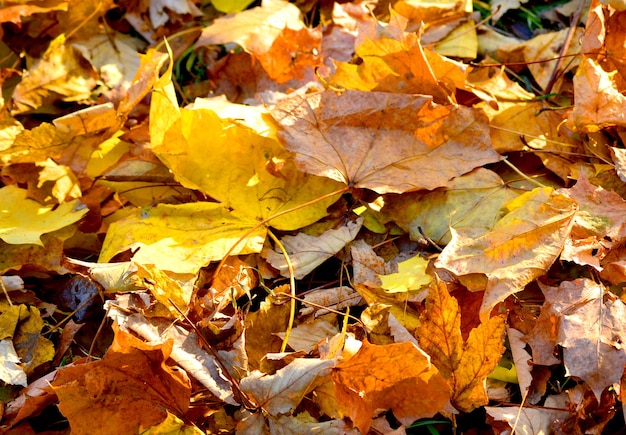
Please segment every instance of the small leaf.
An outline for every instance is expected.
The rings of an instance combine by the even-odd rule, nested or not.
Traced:
[[[382,282],[381,287],[390,293],[404,293],[409,291],[418,290],[422,287],[430,283],[433,278],[425,272],[429,262],[418,256],[398,263],[398,272],[387,275],[378,275]]]

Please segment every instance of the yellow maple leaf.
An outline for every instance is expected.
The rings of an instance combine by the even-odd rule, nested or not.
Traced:
[[[420,317],[421,324],[418,328],[417,335],[421,348],[430,355],[433,364],[447,381],[452,391],[452,402],[455,407],[467,412],[488,403],[485,387],[485,379],[497,365],[504,350],[503,337],[505,326],[505,316],[495,316],[482,323],[470,332],[468,339],[464,341],[461,332],[461,314],[457,300],[448,293],[446,286],[443,282],[436,282],[431,287],[429,295],[426,300],[426,308]]]

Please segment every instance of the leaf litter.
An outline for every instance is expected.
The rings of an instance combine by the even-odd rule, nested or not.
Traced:
[[[0,144],[0,271],[0,380],[2,433],[403,433],[464,433],[483,429],[499,433],[611,433],[624,425],[624,289],[626,262],[624,247],[624,10],[617,2],[567,6],[511,2],[463,3],[282,1],[198,2],[27,2],[10,2],[0,13],[3,27],[0,62],[3,90]]]

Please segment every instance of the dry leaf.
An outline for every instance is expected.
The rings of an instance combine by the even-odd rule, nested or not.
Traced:
[[[96,426],[102,432],[113,432],[136,433],[162,422],[167,416],[168,411],[181,417],[185,415],[189,405],[190,393],[190,382],[184,373],[174,370],[165,364],[171,350],[171,342],[161,345],[151,346],[120,330],[116,330],[115,340],[101,361],[70,366],[59,371],[52,385],[60,401],[59,407],[64,416],[68,419],[73,433],[80,434],[91,433]]]
[[[431,285],[430,292],[426,300],[426,308],[420,316],[421,323],[416,334],[421,347],[431,357],[433,365],[438,368],[441,374],[447,381],[452,392],[451,400],[453,405],[459,409],[467,412],[488,403],[485,387],[485,379],[497,365],[504,350],[503,338],[505,326],[505,317],[500,315],[488,319],[472,330],[465,341],[461,335],[461,314],[458,302],[449,294],[444,282],[438,282]]]
[[[444,248],[435,265],[449,270],[458,276],[477,274],[485,274],[487,278],[485,287],[472,289],[485,291],[480,318],[487,319],[493,308],[511,294],[522,290],[524,286],[543,274],[557,258],[570,231],[577,206],[573,200],[548,188],[536,188],[503,205],[500,218],[488,233],[479,228],[469,228],[452,231],[452,241]]]
[[[563,346],[563,359],[568,374],[582,379],[589,385],[599,401],[604,389],[620,382],[626,360],[625,344],[626,340],[626,329],[621,319],[626,315],[626,307],[622,301],[609,294],[603,286],[586,279],[577,279],[573,281],[564,281],[557,287],[542,286],[546,301],[534,329],[526,338],[533,351],[533,363],[548,365],[559,361],[552,356],[556,345]]]
[[[383,346],[372,345],[365,340],[360,350],[349,360],[339,363],[332,373],[339,405],[344,413],[349,416],[361,433],[367,433],[374,415],[374,411],[380,408],[393,410],[394,414],[403,424],[408,425],[420,418],[431,417],[444,408],[450,397],[450,391],[444,379],[431,364],[428,356],[412,343],[400,343]],[[415,394],[416,391],[427,391],[429,394]]]
[[[268,375],[256,370],[241,380],[240,387],[254,402],[272,416],[277,416],[293,411],[307,393],[312,390],[323,377],[330,374],[330,369],[335,365],[335,361],[331,360],[310,359],[298,358],[272,375]]]
[[[330,178],[351,187],[374,190],[379,193],[402,192],[446,186],[451,179],[486,163],[492,163],[501,159],[491,147],[485,119],[481,113],[463,106],[440,106],[431,102],[428,96],[368,92],[348,91],[338,95],[332,90],[305,96],[295,95],[281,100],[271,113],[281,126],[278,135],[288,149],[296,154],[296,160],[301,168],[308,173]]]
[[[57,101],[78,101],[89,98],[92,89],[96,86],[97,74],[93,69],[82,57],[77,50],[65,43],[65,38],[63,34],[52,42],[44,55],[30,68],[16,88],[12,96],[13,106],[11,111],[13,115],[27,112]]]

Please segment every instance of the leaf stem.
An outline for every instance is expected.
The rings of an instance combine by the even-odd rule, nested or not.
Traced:
[[[274,235],[272,231],[268,230],[268,234],[284,255],[289,274],[291,299],[290,300],[290,312],[289,321],[281,347],[281,352],[285,352],[290,334],[295,319],[296,299],[296,290],[295,273],[292,262],[286,249],[280,240]]]

